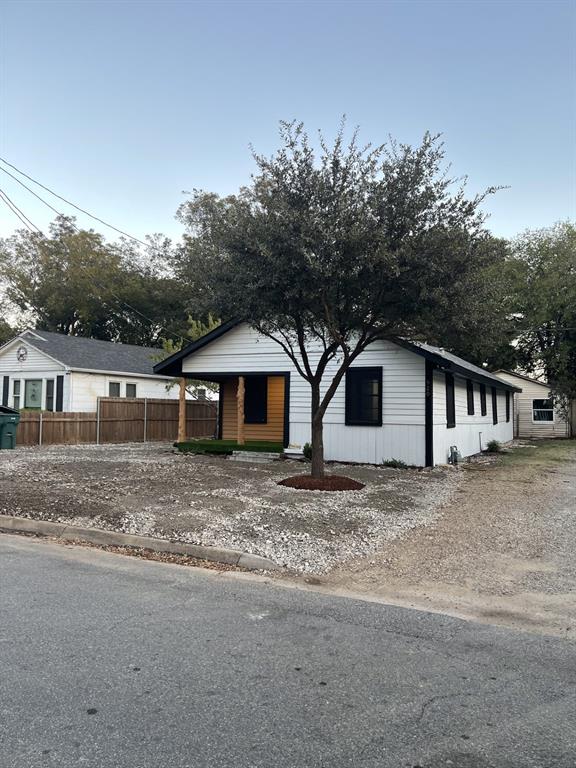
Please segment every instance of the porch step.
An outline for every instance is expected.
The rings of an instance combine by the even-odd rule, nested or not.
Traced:
[[[234,461],[254,463],[270,463],[271,461],[278,460],[280,454],[273,452],[243,451],[234,451],[230,457],[229,455],[229,460]]]

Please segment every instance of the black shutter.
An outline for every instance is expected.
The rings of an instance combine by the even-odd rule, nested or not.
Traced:
[[[267,397],[268,383],[267,376],[248,376],[245,380],[244,415],[244,422],[247,424],[263,424],[267,423]]]
[[[449,373],[445,373],[446,404],[446,408],[447,428],[454,428],[456,425],[455,398],[455,392],[454,379],[453,375]]]
[[[495,426],[498,422],[497,399],[497,391],[495,387],[491,387],[492,401],[492,411],[493,423]]]
[[[485,384],[480,384],[480,393],[481,413],[482,417],[487,415],[486,388]]]
[[[467,380],[467,411],[468,415],[474,415],[475,411],[474,398],[474,388],[472,380]]]
[[[58,413],[63,411],[63,396],[64,380],[64,376],[60,375],[56,379],[56,404],[55,409]]]
[[[46,411],[54,411],[54,379],[50,379],[46,381]]]
[[[2,397],[2,406],[8,406],[9,390],[9,380],[10,382],[9,376],[3,376]]]
[[[510,422],[510,392],[506,391],[505,395],[506,401],[506,422]]]

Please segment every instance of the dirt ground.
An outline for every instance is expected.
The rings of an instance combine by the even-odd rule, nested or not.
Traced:
[[[425,471],[359,466],[331,465],[329,472],[348,475],[367,485],[362,490],[336,493],[298,490],[277,485],[278,480],[308,469],[295,461],[266,464],[234,463],[228,459],[175,454],[169,445],[52,446],[0,452],[0,514],[10,514],[237,549],[260,554],[286,566],[288,572],[281,577],[290,585],[408,606],[576,639],[576,441],[559,440],[520,445],[500,458],[485,458],[453,468]]]
[[[407,537],[388,543],[375,555],[335,569],[322,580],[322,589],[431,610],[532,631],[548,633],[576,639],[576,440],[527,444],[492,465],[479,463],[463,466],[464,481],[436,520],[429,526],[416,529]]]
[[[292,571],[314,574],[324,573],[339,563],[350,561],[376,551],[385,543],[433,520],[461,481],[459,472],[441,468],[430,472],[361,466],[330,466],[332,473],[349,475],[367,485],[362,490],[333,493],[300,490],[278,485],[277,480],[309,471],[308,466],[294,461],[259,464],[232,461],[225,458],[176,454],[168,444],[133,444],[96,446],[51,446],[0,452],[0,513],[69,523],[212,546],[226,547],[262,555]]]

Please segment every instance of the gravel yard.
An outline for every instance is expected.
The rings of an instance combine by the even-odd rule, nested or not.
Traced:
[[[431,610],[532,631],[548,633],[576,639],[576,440],[547,440],[517,445],[511,453],[485,464],[488,457],[461,467],[462,483],[431,525],[414,530],[409,537],[390,542],[374,555],[339,566],[321,580],[323,589]]]
[[[402,537],[413,529],[432,524],[461,484],[463,473],[449,468],[424,471],[362,466],[329,466],[330,473],[346,475],[366,484],[363,490],[333,493],[303,491],[277,485],[277,480],[309,470],[306,466],[294,461],[265,464],[238,463],[221,458],[174,454],[170,445],[152,443],[96,446],[56,446],[0,451],[0,513],[173,539],[190,543],[233,548],[265,556],[293,571],[311,574],[324,574],[338,564],[369,557],[389,541]]]

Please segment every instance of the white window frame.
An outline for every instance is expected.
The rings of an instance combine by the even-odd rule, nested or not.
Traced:
[[[121,383],[120,381],[111,380],[109,381],[108,382],[108,397],[120,397],[122,396],[121,392],[122,388]],[[111,385],[118,385],[118,395],[111,395],[110,392]]]
[[[138,392],[137,391],[137,383],[135,382],[126,382],[125,385],[125,389],[124,387],[125,392],[124,397],[127,399],[137,399]],[[134,396],[128,396],[127,392],[128,390],[128,386],[133,386],[134,388]]]
[[[552,397],[548,397],[546,398],[531,398],[531,406],[532,424],[555,424],[555,415],[554,402]],[[534,418],[534,411],[543,411],[552,413],[552,419],[548,420],[539,420]],[[534,402],[538,400],[550,400],[552,403],[552,408],[548,408],[544,409],[540,408],[534,408]]]
[[[12,398],[13,408],[20,411],[22,400],[22,384],[21,379],[17,378],[12,380]],[[16,393],[16,387],[19,390]],[[18,404],[15,403],[17,399]]]

